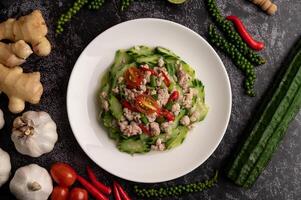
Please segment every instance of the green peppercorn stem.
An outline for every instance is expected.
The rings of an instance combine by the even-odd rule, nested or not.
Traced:
[[[62,14],[59,18],[58,23],[57,21],[56,33],[59,34],[63,32],[64,30],[63,25],[64,25],[71,20],[73,16],[77,14],[81,9],[82,7],[88,3],[88,0],[77,0],[73,3],[72,7],[69,8],[67,12]]]
[[[225,39],[219,34],[217,32],[216,28],[212,25],[210,25],[209,30],[209,40],[211,44],[212,44],[221,50],[230,57],[235,65],[244,73],[246,77],[244,82],[244,86],[246,90],[246,94],[250,96],[255,96],[254,87],[256,76],[254,67],[240,52],[236,47]]]
[[[134,0],[121,0],[121,10],[123,11],[127,9]]]
[[[181,196],[188,193],[194,193],[203,191],[212,187],[217,183],[218,177],[218,171],[216,171],[213,177],[208,180],[201,182],[192,183],[188,184],[184,184],[166,187],[156,188],[147,188],[149,189],[142,188],[136,185],[134,186],[134,190],[135,194],[139,197],[149,198],[154,197],[158,198],[167,197],[176,197]]]
[[[232,23],[224,18],[221,13],[216,3],[216,0],[206,0],[208,11],[211,17],[218,27],[224,34],[227,39],[236,46],[236,47],[241,53],[246,58],[254,65],[256,66],[264,64],[266,61],[265,59],[248,47],[246,43],[244,42],[240,36],[235,30]]]
[[[99,10],[102,6],[104,4],[105,0],[91,0],[88,5],[88,8],[91,10]]]

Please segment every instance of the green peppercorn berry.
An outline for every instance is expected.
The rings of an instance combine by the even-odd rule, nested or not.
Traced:
[[[257,66],[257,65],[261,65],[265,63],[265,59],[256,53],[251,49],[243,41],[239,34],[237,33],[233,27],[232,23],[225,19],[221,14],[220,10],[219,10],[215,0],[206,0],[207,7],[210,15],[213,20],[216,24],[224,33],[226,37],[230,42],[234,44],[234,45],[241,53],[244,56],[253,64]]]

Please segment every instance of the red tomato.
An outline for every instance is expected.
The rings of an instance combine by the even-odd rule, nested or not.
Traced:
[[[133,88],[140,86],[142,82],[143,78],[143,76],[142,71],[135,67],[130,67],[125,73],[125,77],[126,83],[128,87]]]
[[[50,173],[55,182],[59,184],[61,186],[69,187],[70,186],[76,181],[76,176],[77,176],[75,171],[70,165],[63,163],[54,163],[51,168]]]
[[[155,99],[154,100],[152,96],[142,94],[136,97],[135,103],[137,110],[145,114],[151,114],[159,111],[159,106]]]
[[[51,200],[67,200],[68,198],[69,189],[66,187],[57,186],[55,187],[54,188],[51,195]]]
[[[69,200],[88,200],[88,194],[86,190],[81,188],[74,188],[70,193]]]

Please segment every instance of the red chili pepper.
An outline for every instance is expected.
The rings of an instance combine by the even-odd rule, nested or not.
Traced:
[[[257,41],[254,39],[252,37],[248,32],[241,20],[236,16],[227,16],[226,19],[233,22],[238,32],[241,36],[244,41],[248,44],[248,46],[257,51],[259,51],[263,49],[264,47],[264,43],[262,42]]]
[[[105,196],[101,193],[101,192],[96,189],[98,188],[96,188],[84,178],[78,175],[77,174],[77,179],[88,191],[96,200],[110,200]]]
[[[111,188],[103,184],[102,182],[98,181],[96,176],[93,170],[88,166],[87,167],[87,173],[89,178],[92,182],[95,187],[99,190],[105,194],[109,195],[109,193],[110,195],[112,191]]]
[[[122,200],[120,196],[120,194],[117,186],[115,182],[113,184],[113,188],[115,200]]]
[[[166,118],[168,122],[169,121],[174,121],[175,119],[175,117],[172,112],[169,111],[164,109],[162,109],[157,113],[160,115]]]
[[[128,101],[124,100],[122,102],[122,106],[129,109],[130,110],[135,112],[138,110],[136,108],[131,105]]]
[[[152,74],[150,75],[154,75],[157,76],[158,74],[155,70],[144,67],[140,67],[141,70],[146,71],[148,71]]]
[[[149,135],[150,133],[146,126],[145,126],[142,124],[137,125],[140,127],[143,133],[145,133]]]
[[[179,93],[176,89],[174,92],[172,92],[169,98],[168,102],[176,101],[179,97]]]
[[[170,81],[167,75],[162,71],[161,71],[164,79],[163,80],[166,86],[169,87],[170,85]]]
[[[114,181],[115,186],[116,185],[120,195],[121,196],[123,200],[131,200],[131,199],[127,193],[126,192],[121,186],[118,182]]]

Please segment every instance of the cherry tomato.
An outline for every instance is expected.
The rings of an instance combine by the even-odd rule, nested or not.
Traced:
[[[173,91],[175,92],[172,92],[170,96],[168,101],[170,102],[175,101],[179,98],[179,92],[177,91]]]
[[[151,96],[142,94],[142,95],[137,96],[135,101],[135,105],[138,111],[139,111],[145,114],[151,114],[159,111],[159,106],[155,99],[152,97]]]
[[[57,186],[55,187],[54,188],[51,195],[51,200],[67,200],[68,198],[69,189],[66,187]]]
[[[69,187],[70,186],[76,181],[76,176],[77,176],[75,171],[70,165],[63,163],[54,163],[51,168],[50,173],[55,182],[59,184],[61,186]]]
[[[72,189],[70,193],[69,200],[88,200],[88,193],[85,189],[79,188],[76,188]]]
[[[131,88],[134,88],[140,86],[143,80],[143,76],[142,71],[135,67],[130,67],[125,73],[125,75],[126,85]]]

